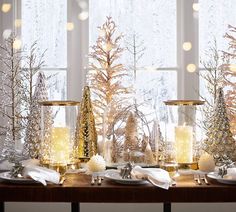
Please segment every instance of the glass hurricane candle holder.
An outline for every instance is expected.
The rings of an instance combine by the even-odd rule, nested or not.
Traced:
[[[40,160],[41,164],[53,169],[57,171],[62,174],[66,173],[67,166],[75,165],[78,161],[76,152],[77,146],[75,142],[75,137],[76,119],[78,111],[79,102],[71,101],[45,101],[39,103],[42,105],[41,134],[42,140],[40,150]]]
[[[176,162],[180,166],[194,166],[197,162],[199,151],[198,153],[198,148],[200,144],[201,140],[201,130],[199,126],[198,119],[200,115],[200,110],[196,107],[199,107],[204,104],[204,101],[196,100],[170,100],[164,102],[167,108],[167,114],[165,136],[165,142],[167,146],[172,146],[172,152],[167,154],[166,158],[167,162]]]

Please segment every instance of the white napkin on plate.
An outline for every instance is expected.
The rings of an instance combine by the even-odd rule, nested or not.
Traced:
[[[236,168],[227,168],[227,174],[222,177],[225,179],[236,180]]]
[[[143,168],[139,166],[136,166],[132,169],[131,174],[132,178],[141,179],[145,179],[152,183],[154,185],[164,189],[168,189],[171,184],[172,181],[170,177],[168,172],[162,169],[158,168]]]
[[[49,182],[56,184],[59,184],[60,180],[60,175],[59,173],[55,171],[44,167],[40,167],[39,164],[39,160],[35,159],[28,159],[30,160],[26,160],[22,161],[22,165],[24,166],[23,175],[23,177],[28,178],[30,177],[31,178],[34,180],[39,182],[46,186],[48,181]],[[11,170],[14,164],[10,163],[6,160],[2,160],[0,163],[0,170]]]
[[[55,184],[59,184],[60,180],[60,174],[57,172],[53,170],[47,168],[34,165],[26,165],[24,168],[23,173],[23,177],[27,178],[28,177],[32,178],[32,179],[41,183],[45,186],[47,185],[47,182],[51,182]]]
[[[1,159],[0,162],[0,171],[5,171],[10,170],[12,169],[14,164],[9,162],[7,159]],[[34,165],[39,165],[39,160],[35,159],[27,159],[29,160],[25,160],[21,161],[21,162],[23,166]]]
[[[0,171],[4,171],[11,170],[13,165],[14,164],[10,163],[7,159],[2,159],[0,162]]]

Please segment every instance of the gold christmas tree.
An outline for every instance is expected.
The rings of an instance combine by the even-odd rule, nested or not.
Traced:
[[[100,152],[104,144],[107,135],[112,133],[107,131],[109,127],[113,121],[113,117],[121,110],[122,106],[127,99],[127,95],[129,92],[129,88],[122,84],[122,82],[127,75],[127,72],[124,67],[119,61],[120,58],[124,49],[120,47],[120,42],[122,35],[116,36],[116,32],[117,28],[114,22],[111,17],[107,17],[106,22],[100,27],[98,27],[100,33],[98,38],[96,42],[96,45],[92,46],[92,50],[89,55],[91,59],[88,76],[88,81],[90,85],[91,89],[91,94],[93,102],[94,113],[96,121],[96,127],[98,131],[98,135],[103,138],[103,142],[101,142]]]
[[[223,51],[223,58],[225,62],[223,66],[224,76],[224,85],[226,89],[225,99],[228,110],[231,127],[232,132],[235,136],[236,134],[236,82],[236,36],[236,27],[229,25],[228,28],[229,32],[225,34],[225,37],[228,41],[228,51]]]
[[[95,126],[95,122],[93,113],[92,109],[92,105],[90,97],[90,90],[88,86],[85,86],[84,88],[82,100],[80,110],[80,114],[79,114],[77,119],[76,134],[75,136],[76,140],[76,144],[78,148],[78,152],[79,158],[83,159],[83,158],[87,159],[92,157],[93,155],[97,154],[97,134]]]
[[[207,138],[204,143],[205,145],[204,150],[210,154],[215,158],[216,162],[220,162],[226,159],[231,159],[229,160],[235,161],[236,159],[236,144],[231,131],[230,129],[230,125],[226,110],[226,105],[224,100],[224,96],[222,88],[219,88],[217,92],[216,102],[214,106],[214,111],[209,121],[207,132],[206,134]]]

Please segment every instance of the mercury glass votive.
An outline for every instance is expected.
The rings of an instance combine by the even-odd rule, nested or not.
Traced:
[[[195,163],[197,163],[197,147],[201,141],[201,136],[200,129],[198,124],[197,116],[199,115],[197,106],[198,107],[204,104],[204,101],[196,100],[170,100],[164,102],[167,108],[167,114],[165,136],[165,142],[171,144],[173,147],[171,161],[167,162],[176,162],[180,166],[191,166]]]
[[[41,164],[53,169],[57,171],[61,174],[65,174],[67,167],[78,162],[76,156],[75,152],[77,147],[75,141],[75,137],[76,119],[78,111],[79,106],[79,102],[71,101],[45,101],[39,103],[42,105],[41,134],[42,140],[41,144],[40,153],[40,160]]]

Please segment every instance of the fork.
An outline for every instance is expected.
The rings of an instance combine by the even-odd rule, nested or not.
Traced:
[[[196,174],[194,176],[194,180],[198,185],[202,185],[200,178],[200,176]]]
[[[101,176],[97,176],[97,184],[100,185],[102,184],[102,177]]]
[[[205,174],[201,174],[203,175],[200,175],[200,179],[207,185],[209,185],[209,183],[207,179]]]

